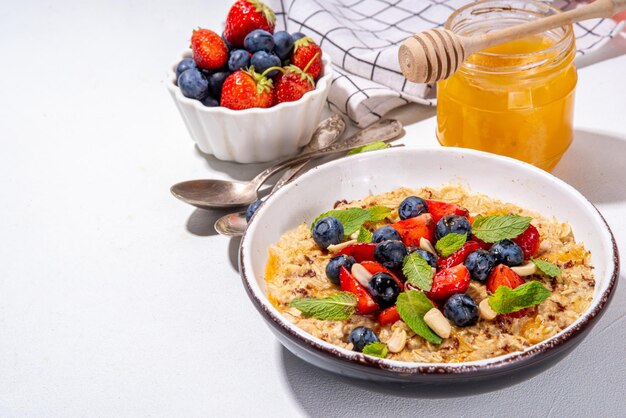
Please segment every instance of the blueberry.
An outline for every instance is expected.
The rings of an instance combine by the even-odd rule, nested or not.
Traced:
[[[417,249],[417,250],[412,251],[412,253],[416,253],[423,257],[431,267],[436,268],[437,268],[437,258],[431,253],[427,251],[421,249]]]
[[[492,254],[485,250],[479,249],[469,254],[464,262],[465,265],[470,273],[471,278],[484,284],[496,265],[495,257]]]
[[[508,239],[505,239],[494,244],[489,251],[495,258],[496,264],[504,264],[508,266],[516,266],[522,264],[524,260],[524,254],[522,249],[514,242]]]
[[[445,317],[454,322],[456,326],[463,327],[470,326],[476,324],[478,320],[478,306],[472,297],[466,294],[457,293],[449,297],[444,306],[443,312]]]
[[[236,71],[249,66],[250,62],[250,54],[246,50],[238,49],[231,52],[228,62],[228,67],[230,71]]]
[[[314,240],[320,247],[325,249],[330,245],[334,245],[338,244],[342,241],[344,234],[344,229],[342,224],[336,217],[325,217],[318,220],[313,227],[312,236]]]
[[[246,222],[250,222],[251,219],[254,214],[258,208],[263,202],[260,198],[249,205],[246,211],[245,216]]]
[[[437,222],[435,232],[435,237],[437,241],[446,235],[451,233],[462,234],[466,234],[468,239],[472,238],[471,237],[471,226],[467,218],[457,215],[446,215]]]
[[[181,60],[177,66],[176,69],[176,77],[178,78],[182,72],[183,72],[188,69],[192,68],[196,68],[196,66],[195,61],[191,58],[186,58],[182,60]]]
[[[220,102],[211,96],[209,94],[207,97],[202,100],[201,101],[204,106],[209,107],[216,107],[220,106]]]
[[[353,344],[353,350],[358,352],[362,352],[363,348],[367,345],[371,343],[380,341],[372,329],[363,326],[359,326],[351,331],[348,338],[348,341]]]
[[[294,45],[294,40],[289,32],[283,31],[279,31],[274,33],[273,37],[275,46],[275,52],[282,60],[286,60],[289,56],[291,52]]]
[[[401,241],[401,236],[397,230],[390,226],[386,225],[381,227],[374,231],[371,242],[374,243],[378,243],[383,241],[392,240]]]
[[[273,50],[275,45],[274,40],[272,34],[262,29],[255,29],[246,35],[244,42],[244,48],[250,52],[253,53],[260,51],[264,51],[269,52]]]
[[[340,254],[332,258],[327,265],[325,271],[327,276],[331,282],[337,285],[340,285],[340,271],[341,267],[345,267],[349,272],[351,269],[353,264],[357,261],[351,256]]]
[[[398,213],[401,220],[416,217],[421,214],[428,212],[427,204],[422,198],[415,196],[409,196],[401,202],[398,209]]]
[[[208,77],[209,89],[213,97],[219,100],[221,96],[222,87],[225,80],[231,73],[227,71],[220,71],[212,74]]]
[[[292,34],[292,39],[293,37],[294,42],[302,38],[306,37],[306,35],[300,32],[297,32]]]
[[[263,51],[258,51],[252,55],[251,60],[252,65],[258,73],[262,73],[266,70],[271,67],[280,67],[282,63],[279,57],[274,54]],[[273,70],[266,74],[267,77],[272,77],[278,73],[278,70]]]
[[[208,93],[209,87],[207,79],[195,68],[190,68],[181,73],[181,74],[178,78],[178,84],[184,97],[200,100],[204,99]]]
[[[375,260],[381,263],[385,267],[392,270],[401,269],[404,258],[407,254],[407,250],[404,244],[401,241],[391,240],[389,241],[384,241],[377,244],[375,248],[374,255]]]
[[[384,272],[380,272],[373,275],[368,284],[370,294],[382,309],[394,305],[401,290],[399,285],[396,281],[390,274]]]

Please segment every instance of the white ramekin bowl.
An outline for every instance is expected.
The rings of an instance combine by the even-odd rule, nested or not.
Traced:
[[[206,107],[201,102],[185,97],[176,84],[176,66],[180,60],[191,56],[191,52],[186,52],[173,64],[168,73],[167,87],[185,123],[192,138],[202,152],[213,155],[221,160],[243,163],[253,163],[266,162],[294,154],[307,143],[320,120],[322,110],[325,105],[332,79],[332,68],[327,54],[323,54],[323,72],[317,82],[315,90],[307,93],[298,101],[283,103],[270,108],[255,108],[243,110],[233,110],[222,107]]]

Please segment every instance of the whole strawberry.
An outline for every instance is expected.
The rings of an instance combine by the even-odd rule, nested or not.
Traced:
[[[309,37],[304,37],[295,41],[294,46],[294,50],[291,56],[290,60],[292,64],[305,71],[315,79],[319,78],[322,68],[322,52],[320,47]]]
[[[273,105],[285,102],[289,102],[299,100],[306,93],[313,90],[315,87],[315,83],[312,76],[293,65],[287,67],[277,76],[274,90]]]
[[[199,28],[193,31],[191,39],[191,47],[193,54],[193,58],[198,68],[209,70],[213,70],[221,68],[227,63],[229,56],[228,49],[222,38],[214,32],[208,29]]]
[[[235,47],[242,47],[247,34],[256,29],[263,29],[273,34],[275,23],[275,14],[269,7],[259,0],[237,0],[230,9],[226,19],[224,34],[225,38]]]
[[[272,80],[254,71],[254,67],[250,67],[250,69],[237,71],[231,74],[225,81],[222,88],[221,101],[221,106],[235,110],[240,110],[258,107],[259,108],[266,108],[272,106],[273,90],[273,85]]]

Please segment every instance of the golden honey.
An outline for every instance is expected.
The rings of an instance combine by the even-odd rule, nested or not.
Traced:
[[[573,34],[570,26],[490,48],[470,56],[458,72],[449,78],[438,83],[437,136],[441,145],[471,148],[516,158],[528,162],[546,170],[553,168],[571,144],[575,86],[577,82],[577,75],[573,60],[575,53]],[[506,2],[507,7],[499,6],[505,2],[487,0],[466,6],[453,14],[446,24],[447,28],[464,35],[472,35],[509,26],[559,12],[550,6],[532,1]]]

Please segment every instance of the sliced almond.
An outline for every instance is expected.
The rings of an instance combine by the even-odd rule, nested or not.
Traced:
[[[396,328],[387,343],[388,350],[393,353],[397,353],[402,351],[406,344],[407,338],[407,334],[405,330],[401,328]]]
[[[479,304],[479,315],[482,319],[487,320],[489,321],[494,319],[497,315],[497,313],[492,309],[488,303],[488,298],[484,298]]]
[[[370,279],[373,275],[359,263],[354,263],[351,268],[351,273],[359,283],[365,287],[368,287]]]
[[[512,270],[520,276],[524,277],[525,276],[529,276],[535,273],[536,273],[536,265],[531,261],[530,261],[522,265],[511,267],[511,271]]]
[[[438,308],[433,308],[427,312],[424,317],[424,320],[429,327],[438,335],[442,338],[448,338],[451,333],[451,326],[449,322]]]
[[[351,239],[353,240],[346,241],[342,243],[334,245],[329,245],[327,248],[328,251],[332,253],[336,253],[340,251],[349,246],[357,243],[357,239]]]
[[[427,239],[423,237],[421,238],[420,239],[420,248],[436,256],[437,258],[437,253],[431,242]]]

